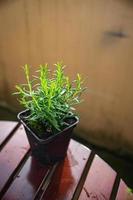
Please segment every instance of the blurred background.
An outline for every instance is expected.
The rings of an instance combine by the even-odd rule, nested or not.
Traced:
[[[133,110],[132,106],[133,98],[133,2],[132,0],[92,0],[27,0],[0,0],[0,120],[16,120],[16,113],[22,109],[18,104],[16,96],[11,95],[15,90],[14,86],[18,83],[24,83],[25,80],[22,66],[27,63],[32,66],[31,70],[34,72],[39,64],[48,63],[51,65],[61,60],[67,65],[66,72],[70,77],[74,78],[77,72],[83,76],[85,80],[85,84],[88,88],[84,96],[84,102],[77,108],[80,115],[80,123],[75,133],[76,138],[95,149],[116,169],[121,173],[131,187],[133,180],[132,168],[133,154]]]

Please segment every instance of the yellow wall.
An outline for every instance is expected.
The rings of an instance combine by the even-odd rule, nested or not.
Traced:
[[[79,128],[77,130],[81,136],[101,145],[118,150],[133,150],[133,105],[132,107],[133,97],[132,81],[133,73],[133,2],[130,0],[44,0],[4,0],[0,2],[0,96],[1,100],[6,99],[10,105],[16,105],[16,98],[12,97],[11,93],[14,89],[15,83],[23,82],[24,78],[21,67],[23,64],[28,63],[34,66],[43,63],[47,62],[51,64],[59,60],[63,60],[66,65],[68,65],[67,71],[72,77],[77,72],[81,73],[86,79],[86,84],[89,89],[84,97],[85,101],[79,108],[81,119]]]

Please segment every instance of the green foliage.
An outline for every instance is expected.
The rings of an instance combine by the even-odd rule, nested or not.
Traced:
[[[128,187],[128,192],[131,193],[133,193],[133,189],[129,188]]]
[[[82,88],[83,81],[80,75],[78,73],[76,80],[71,82],[68,76],[65,76],[64,71],[64,66],[59,62],[55,63],[56,70],[51,73],[47,64],[39,66],[39,70],[37,72],[39,76],[32,76],[32,79],[30,79],[30,68],[27,64],[24,66],[24,70],[27,82],[26,84],[16,85],[17,92],[15,94],[19,95],[19,102],[27,109],[31,112],[27,118],[28,123],[37,128],[39,123],[47,125],[47,128],[60,131],[63,128],[64,120],[69,117],[75,115],[73,111],[76,109],[73,106],[81,102],[80,97],[83,92],[86,88]]]

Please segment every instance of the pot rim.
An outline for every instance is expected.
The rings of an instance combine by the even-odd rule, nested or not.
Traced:
[[[22,115],[27,112],[29,111],[29,109],[25,109],[27,110],[24,110],[18,113],[17,117],[19,120],[24,126],[25,128],[26,126],[26,130],[27,128],[29,132],[30,131],[35,138],[41,143],[47,142],[46,143],[53,139],[53,137],[58,137],[62,132],[66,132],[67,130],[75,127],[79,122],[79,118],[76,116],[72,117],[76,119],[76,121],[72,124],[65,128],[61,131],[58,132],[58,133],[48,137],[47,139],[42,139],[37,136],[29,127],[23,120],[21,116]]]

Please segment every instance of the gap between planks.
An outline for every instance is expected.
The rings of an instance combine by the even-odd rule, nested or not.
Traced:
[[[0,145],[0,152],[3,148],[7,143],[13,135],[14,135],[17,130],[21,125],[20,123],[17,123],[14,127],[9,134],[7,134],[6,138],[4,140]]]
[[[120,182],[120,177],[117,173],[117,176],[116,176],[114,184],[112,190],[110,197],[110,200],[115,200],[116,198],[117,193],[119,188]]]
[[[5,194],[9,188],[13,181],[17,176],[23,167],[25,163],[29,157],[31,153],[30,149],[29,149],[23,158],[20,162],[16,169],[15,169],[9,178],[4,187],[0,192],[0,198],[2,198]]]
[[[72,199],[73,200],[77,200],[81,192],[86,179],[88,173],[94,158],[95,154],[95,152],[93,151],[91,151],[90,155],[87,162],[84,170],[80,180],[77,186],[73,196]]]
[[[55,172],[59,164],[59,162],[58,162],[51,168],[53,169],[49,169],[44,178],[41,184],[40,185],[40,186],[37,191],[35,195],[34,200],[39,200],[37,199],[42,200],[43,198],[43,196],[51,182],[53,175]]]

